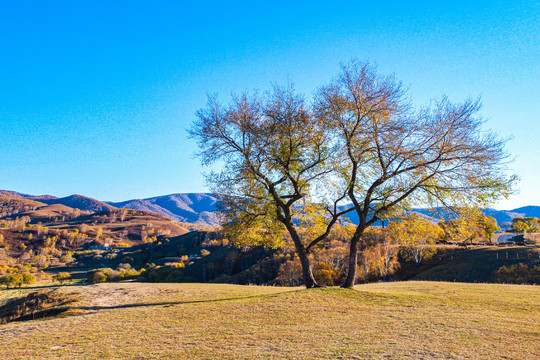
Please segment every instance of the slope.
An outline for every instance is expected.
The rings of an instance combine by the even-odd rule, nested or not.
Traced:
[[[144,199],[137,199],[114,203],[110,201],[110,205],[120,208],[125,208],[139,210],[151,211],[169,218],[176,221],[206,225],[217,225],[219,222],[215,212],[218,200],[213,194],[205,193],[180,193],[160,196]]]
[[[85,211],[97,212],[116,208],[106,203],[95,199],[80,195],[76,194],[62,198],[57,198],[45,199],[41,200],[42,202],[50,205],[55,204],[59,204],[67,206],[75,209],[76,208],[80,210]]]

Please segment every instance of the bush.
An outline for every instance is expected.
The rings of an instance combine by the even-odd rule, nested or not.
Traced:
[[[95,270],[87,273],[87,280],[91,283],[93,284],[106,282],[107,280],[107,275],[105,275],[102,271],[96,270]]]
[[[10,287],[20,287],[24,284],[32,284],[36,282],[36,278],[29,273],[25,272],[15,272],[6,275],[0,276],[0,285],[6,286],[6,289]]]
[[[104,282],[115,282],[137,278],[141,275],[141,272],[131,268],[130,264],[120,264],[124,267],[119,267],[116,271],[112,269],[108,268],[103,268],[92,270],[87,273],[87,281],[93,284]]]
[[[22,273],[22,278],[23,284],[34,284],[36,282],[36,278],[32,275],[28,273]]]
[[[210,253],[211,252],[205,249],[204,249],[202,250],[201,251],[201,256],[204,257],[209,255]]]
[[[313,274],[315,279],[319,285],[324,286],[334,286],[339,277],[340,273],[329,264],[325,262],[317,262],[314,266],[313,270]]]
[[[12,273],[14,274],[3,275],[5,276],[0,276],[0,285],[5,285],[7,289],[10,287],[20,287],[23,283],[23,276],[19,273]]]
[[[188,281],[184,276],[183,271],[179,270],[180,268],[174,265],[175,266],[156,266],[145,271],[141,276],[145,278],[148,282],[184,282]]]
[[[165,263],[165,266],[176,268],[184,268],[185,266],[186,265],[182,262],[172,262],[168,263]]]
[[[74,258],[69,254],[66,254],[66,255],[61,256],[60,261],[61,262],[65,264],[69,264],[74,262]]]
[[[72,279],[71,274],[66,272],[60,272],[53,278],[57,281],[62,284],[67,281]]]

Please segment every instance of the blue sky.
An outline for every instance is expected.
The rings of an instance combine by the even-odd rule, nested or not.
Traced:
[[[266,90],[272,82],[294,81],[298,90],[308,95],[338,73],[340,63],[356,58],[376,63],[381,73],[394,73],[409,89],[409,94],[418,106],[445,94],[454,102],[481,95],[484,105],[482,114],[489,119],[486,126],[505,136],[513,136],[507,148],[516,159],[511,167],[522,179],[518,185],[521,193],[495,206],[501,209],[540,203],[538,159],[540,154],[537,142],[540,131],[540,11],[538,1],[423,1],[245,2],[119,1],[0,1],[0,188],[36,194],[48,193],[61,196],[77,193],[112,201],[147,197],[177,192],[206,192],[201,166],[194,156],[196,146],[186,133],[198,109],[205,106],[207,93],[218,93],[224,102],[232,92],[255,89]]]

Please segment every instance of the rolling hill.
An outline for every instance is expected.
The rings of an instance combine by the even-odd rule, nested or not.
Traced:
[[[22,202],[36,206],[59,204],[85,211],[98,212],[118,208],[124,208],[152,212],[176,221],[193,224],[214,226],[219,224],[217,213],[218,198],[215,194],[207,193],[180,193],[165,195],[142,199],[134,199],[118,202],[107,202],[80,195],[73,195],[61,198],[50,195],[43,195],[39,196],[20,193],[13,191],[0,190],[0,196],[12,199],[18,199]],[[526,206],[508,210],[497,210],[489,208],[484,210],[486,214],[495,218],[500,226],[503,222],[511,222],[514,217],[540,217],[540,206]],[[411,210],[435,221],[444,215],[438,215],[427,209],[415,208]],[[358,219],[355,213],[350,213],[349,220],[353,223],[357,223]]]
[[[179,193],[143,199],[137,199],[114,203],[109,201],[109,204],[115,207],[120,208],[149,211],[162,215],[176,221],[206,225],[217,225],[219,222],[216,213],[216,206],[218,201],[215,195],[207,193]]]
[[[102,211],[114,209],[116,208],[106,203],[95,199],[80,195],[75,194],[62,198],[45,198],[40,201],[49,205],[58,204],[67,206],[75,209],[76,208],[85,211],[97,212]]]

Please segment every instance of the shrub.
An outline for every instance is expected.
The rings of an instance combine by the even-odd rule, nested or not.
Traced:
[[[107,280],[107,275],[105,275],[102,271],[96,270],[98,271],[91,271],[87,273],[87,278],[89,282],[93,284],[106,282]]]
[[[22,273],[22,280],[23,284],[32,284],[36,282],[36,278],[32,275],[28,273]]]
[[[13,273],[6,275],[0,276],[0,285],[4,285],[7,287],[6,288],[18,286],[19,288],[23,283],[23,276],[19,273]]]
[[[204,249],[202,250],[201,251],[201,256],[204,257],[209,255],[210,253],[211,252],[205,249]]]
[[[67,272],[60,272],[53,278],[57,281],[62,284],[67,281],[72,279],[71,274]]]
[[[142,275],[147,281],[152,282],[185,282],[186,280],[183,273],[179,267],[173,266],[156,266],[145,271]]]
[[[329,264],[325,262],[317,262],[314,266],[313,270],[313,274],[315,279],[319,285],[326,286],[331,286],[335,285],[336,280],[338,280],[339,276],[339,272],[335,269]]]
[[[74,262],[74,261],[73,257],[69,254],[65,254],[67,255],[63,255],[60,259],[60,263],[61,262],[65,264],[69,264]]]
[[[165,266],[167,266],[175,268],[184,268],[185,266],[186,265],[182,262],[171,262],[169,263],[165,263]]]
[[[130,264],[120,264],[125,267],[119,267],[116,271],[109,268],[102,268],[90,271],[87,274],[87,281],[93,284],[104,282],[117,282],[119,281],[137,278],[141,273],[141,272],[131,268]],[[126,268],[127,265],[130,268]]]

